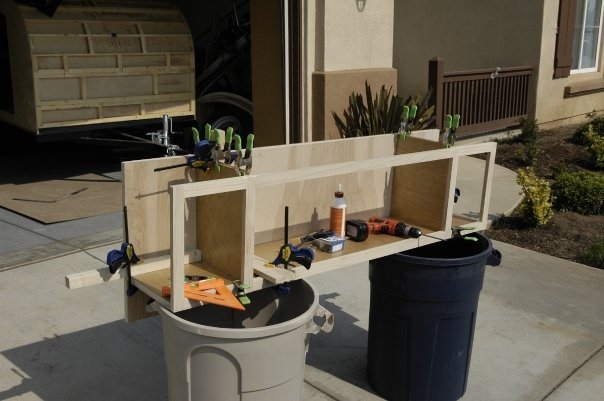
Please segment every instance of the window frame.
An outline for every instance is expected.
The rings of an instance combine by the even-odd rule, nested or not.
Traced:
[[[579,68],[574,68],[574,58],[571,62],[570,75],[596,72],[600,69],[598,68],[601,54],[602,42],[603,35],[602,34],[604,13],[604,5],[601,1],[600,6],[599,25],[595,58],[594,67],[581,68],[582,57],[583,53],[583,45],[585,34],[585,25],[587,9],[586,4],[590,0],[576,0],[576,5],[579,5],[581,1],[584,5],[583,10],[582,23],[580,32],[581,36],[580,43],[582,44],[579,53],[577,64]],[[571,57],[574,52],[574,42],[575,28],[571,33],[573,41],[573,45],[571,48]]]

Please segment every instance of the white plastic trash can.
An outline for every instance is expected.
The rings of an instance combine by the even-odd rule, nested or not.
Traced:
[[[175,313],[159,307],[163,323],[164,349],[168,380],[169,401],[265,401],[270,400],[297,401],[301,399],[306,354],[308,347],[308,334],[314,334],[320,331],[330,332],[333,326],[333,315],[318,304],[319,298],[313,286],[303,279],[288,283],[289,291],[288,295],[274,287],[264,289],[248,294],[251,301],[244,312],[210,304]],[[325,317],[320,327],[312,320],[316,316]]]

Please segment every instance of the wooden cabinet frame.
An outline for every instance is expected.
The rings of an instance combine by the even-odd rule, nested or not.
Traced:
[[[487,223],[496,145],[490,142],[444,148],[437,142],[410,137],[403,139],[395,134],[260,148],[254,149],[252,173],[240,176],[232,169],[222,166],[220,174],[214,171],[205,173],[185,167],[155,172],[153,168],[182,163],[182,156],[124,163],[124,204],[128,207],[129,240],[146,262],[132,267],[132,281],[139,290],[133,297],[126,297],[126,320],[135,320],[149,315],[145,307],[151,299],[174,312],[199,305],[199,301],[188,301],[182,291],[173,291],[170,298],[161,297],[161,286],[170,284],[174,288],[183,288],[185,274],[208,275],[248,284],[251,291],[348,266],[449,238],[455,226],[471,227],[468,231],[484,230]],[[298,265],[288,268],[267,266],[277,255],[283,241],[285,205],[289,210],[289,240],[328,226],[329,206],[338,184],[342,184],[348,205],[346,217],[366,219],[373,215],[394,217],[431,235],[415,239],[373,234],[364,242],[346,241],[343,251],[329,254],[317,251],[310,270]],[[485,159],[478,217],[474,219],[453,214],[454,195],[460,157],[480,154]]]

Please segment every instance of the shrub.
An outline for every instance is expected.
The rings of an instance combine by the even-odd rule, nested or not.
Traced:
[[[535,166],[537,162],[538,157],[542,152],[537,145],[535,141],[530,143],[528,143],[524,149],[519,149],[515,154],[519,161],[523,163],[526,166]]]
[[[604,175],[596,172],[582,171],[584,172],[565,172],[556,176],[556,181],[552,187],[555,197],[555,205],[558,209],[572,211],[585,215],[604,214]]]
[[[604,269],[604,237],[588,247],[577,259],[578,262],[597,268]]]
[[[532,167],[518,170],[518,174],[516,180],[519,185],[521,185],[525,196],[522,201],[519,208],[519,213],[532,225],[545,225],[553,216],[553,211],[552,207],[553,197],[549,183],[544,179],[538,177]]]
[[[585,135],[587,145],[592,157],[592,161],[595,167],[599,169],[604,169],[604,135],[599,135],[594,132],[593,125],[590,124]]]
[[[592,131],[596,134],[602,137],[604,136],[604,116],[597,116],[599,117],[594,117],[591,121],[579,127],[575,132],[572,138],[572,141],[577,144],[588,146],[589,144],[587,137],[587,134],[590,129],[589,126],[592,125]]]
[[[536,118],[521,117],[519,121],[520,125],[521,131],[516,137],[517,142],[526,144],[530,144],[535,143],[538,137],[539,129]]]

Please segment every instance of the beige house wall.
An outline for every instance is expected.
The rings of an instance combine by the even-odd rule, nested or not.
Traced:
[[[558,8],[558,1],[545,1],[543,20],[543,45],[541,49],[541,59],[545,61],[540,65],[539,78],[536,95],[538,100],[536,108],[535,117],[542,128],[546,128],[569,124],[586,122],[586,114],[595,111],[600,112],[604,111],[604,92],[593,93],[564,98],[565,87],[574,84],[585,82],[604,82],[604,64],[602,55],[604,44],[601,45],[598,72],[573,74],[565,78],[553,79],[553,62],[555,55],[555,41],[557,28]]]
[[[453,2],[444,2],[440,0],[424,0],[412,2],[396,2],[394,9],[394,48],[393,65],[398,71],[398,85],[400,94],[405,95],[424,94],[428,88],[428,63],[431,58],[438,57],[443,58],[445,71],[455,71],[517,66],[523,65],[536,66],[539,62],[542,1],[510,0],[505,1],[491,0],[457,0]]]
[[[392,46],[394,21],[393,16],[394,0],[367,0],[364,11],[359,12],[354,1],[340,1],[319,0],[303,2],[303,47],[304,51],[303,60],[303,128],[305,140],[338,139],[339,135],[331,114],[332,110],[341,115],[348,103],[348,95],[355,91],[364,93],[364,81],[368,80],[375,92],[383,84],[396,90],[396,71],[392,67],[393,50]]]
[[[524,0],[509,0],[504,2],[493,0],[460,0],[444,3],[440,0],[424,0],[420,2],[395,2],[393,42],[394,49],[393,66],[397,69],[399,94],[408,95],[425,92],[428,88],[428,60],[437,56],[444,59],[446,71],[454,71],[519,66],[535,66],[531,95],[529,99],[529,111],[543,128],[577,122],[585,121],[585,114],[593,110],[600,111],[604,109],[604,92],[564,98],[564,87],[578,82],[603,80],[604,65],[601,56],[599,72],[584,74],[574,74],[567,78],[553,79],[559,0],[528,1]]]

